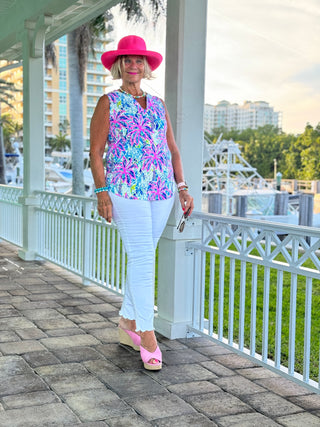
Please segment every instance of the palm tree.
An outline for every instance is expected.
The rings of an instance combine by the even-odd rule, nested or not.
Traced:
[[[23,128],[22,124],[13,120],[9,113],[4,115],[2,115],[1,120],[3,132],[3,139],[5,152],[9,152],[9,153],[13,151],[13,148],[11,142],[11,138],[17,139],[21,137],[21,133]]]
[[[68,45],[68,56],[69,76],[72,69],[72,76],[76,76],[79,78],[69,78],[69,98],[72,160],[72,190],[73,194],[84,195],[83,158],[84,145],[83,140],[83,115],[82,98],[84,87],[84,78],[90,49],[94,53],[93,45],[98,36],[106,29],[106,22],[110,20],[110,12],[104,14],[99,16],[95,19],[69,33],[67,41]],[[110,31],[110,25],[106,30]]]
[[[122,0],[120,3],[120,10],[126,13],[127,21],[132,20],[136,22],[143,21],[146,19],[141,4],[141,0]],[[165,13],[166,4],[166,0],[148,0],[149,6],[151,6],[153,18],[154,23],[156,23],[158,19],[161,15]],[[147,3],[146,0],[142,3]]]
[[[71,144],[69,139],[65,133],[64,133],[60,130],[58,134],[53,138],[50,139],[49,144],[53,152],[54,151],[63,151],[67,148],[70,148]]]
[[[13,108],[10,102],[14,97],[13,92],[19,91],[19,89],[16,89],[13,83],[0,79],[0,118],[1,116],[1,104],[2,102],[9,106]],[[5,155],[3,135],[2,126],[2,120],[0,120],[0,184],[6,184],[5,169]]]
[[[113,18],[111,12],[107,12],[68,34],[68,56],[69,74],[72,69],[72,76],[78,76],[78,78],[69,78],[69,95],[71,134],[72,168],[73,172],[72,193],[79,195],[84,195],[83,166],[83,152],[84,148],[83,139],[83,116],[82,97],[84,86],[84,77],[90,48],[93,52],[93,44],[98,35],[105,31],[111,31],[110,24],[106,29],[106,22],[108,22]],[[120,3],[121,10],[125,12],[128,20],[140,21],[145,20],[140,0],[122,0]],[[154,23],[158,18],[165,10],[165,0],[148,0],[152,9]]]

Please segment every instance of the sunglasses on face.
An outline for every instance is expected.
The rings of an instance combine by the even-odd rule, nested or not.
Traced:
[[[188,218],[190,210],[190,208],[189,207],[188,211],[183,213],[181,218],[177,226],[177,229],[180,231],[178,232],[183,232],[187,218]]]

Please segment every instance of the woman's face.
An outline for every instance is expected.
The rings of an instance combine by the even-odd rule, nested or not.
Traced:
[[[124,57],[121,68],[122,70],[122,78],[124,82],[132,83],[139,82],[140,82],[144,75],[145,68],[143,58],[144,57],[140,56],[129,55]]]

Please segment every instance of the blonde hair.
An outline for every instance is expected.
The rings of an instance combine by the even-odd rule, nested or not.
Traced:
[[[113,80],[121,79],[122,78],[121,69],[121,65],[124,66],[124,60],[127,56],[119,56],[115,61],[112,66],[110,70]],[[147,79],[149,80],[154,78],[149,64],[145,56],[143,56],[144,69],[144,73],[143,78]]]

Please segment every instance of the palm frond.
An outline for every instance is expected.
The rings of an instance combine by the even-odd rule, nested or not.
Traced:
[[[56,48],[54,43],[49,43],[45,48],[45,66],[47,71],[47,65],[51,63],[53,67],[53,68],[57,69],[57,61]]]
[[[113,21],[113,16],[111,12],[110,11],[106,11],[106,12],[98,16],[94,19],[89,22],[89,26],[93,37],[98,37],[102,34],[106,32],[110,32],[113,30],[112,19]]]
[[[146,22],[146,17],[143,11],[142,5],[141,4],[142,2],[138,0],[122,0],[120,3],[120,10],[125,12],[128,21],[132,20],[135,22]],[[166,9],[166,0],[144,0],[143,4],[149,3],[152,11],[152,18],[154,23],[156,23],[161,15],[165,15]]]
[[[143,13],[142,7],[141,6],[141,2],[138,0],[122,0],[120,3],[120,10],[124,12],[125,12],[128,21],[132,20],[136,22],[143,21],[145,20],[145,16]]]
[[[20,89],[16,88],[14,84],[15,83],[4,81],[6,80],[0,79],[0,102],[4,103],[10,107],[10,108],[14,108],[14,107],[10,102],[10,100],[14,99],[14,96],[12,92],[20,92]]]
[[[153,20],[154,22],[158,22],[157,21],[161,15],[165,15],[166,13],[166,1],[164,0],[149,0],[150,5],[152,10]]]

